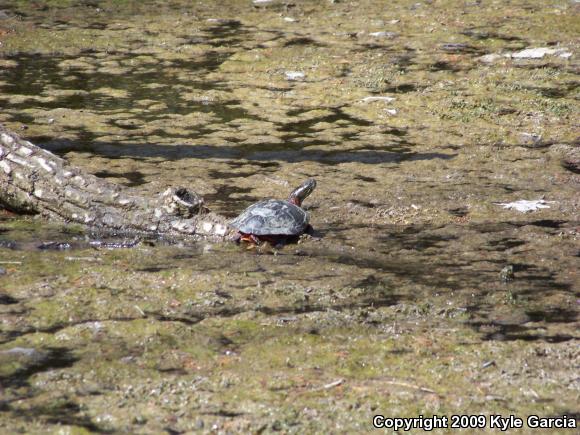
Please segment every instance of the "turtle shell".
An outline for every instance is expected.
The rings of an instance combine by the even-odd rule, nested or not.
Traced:
[[[305,229],[309,222],[309,214],[301,208],[287,201],[270,199],[259,202],[250,206],[236,218],[230,222],[231,226],[246,234],[261,235],[298,235]]]

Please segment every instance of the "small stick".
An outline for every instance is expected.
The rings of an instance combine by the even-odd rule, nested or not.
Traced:
[[[68,256],[64,258],[69,261],[88,261],[93,262],[98,261],[102,261],[101,259],[92,257],[74,257]]]
[[[339,379],[335,381],[317,388],[314,388],[315,392],[317,390],[325,390],[333,388],[339,386],[344,383],[344,379]]]

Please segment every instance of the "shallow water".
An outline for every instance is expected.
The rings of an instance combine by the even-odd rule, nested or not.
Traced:
[[[232,218],[251,203],[266,197],[283,198],[306,177],[316,177],[319,187],[303,204],[311,214],[314,234],[286,247],[248,250],[234,244],[124,238],[0,212],[0,420],[10,431],[43,432],[65,427],[73,431],[146,432],[227,431],[348,432],[367,430],[377,412],[401,416],[468,414],[578,415],[578,181],[578,148],[573,116],[577,111],[576,6],[571,1],[555,7],[537,1],[511,5],[509,10],[475,2],[375,2],[277,2],[258,8],[247,2],[53,2],[48,6],[0,1],[0,103],[0,123],[94,174],[152,195],[172,185],[185,185],[202,194],[211,209]],[[497,59],[487,64],[480,56],[549,45],[567,47],[573,57],[548,56],[534,60]],[[527,214],[504,209],[496,203],[544,198],[551,207]],[[367,96],[388,96],[395,100],[364,102]],[[287,80],[287,72],[304,72],[304,79]],[[515,276],[505,278],[501,271],[511,264]]]

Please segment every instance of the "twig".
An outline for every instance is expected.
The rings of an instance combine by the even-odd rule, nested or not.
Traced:
[[[103,261],[99,258],[89,257],[74,257],[68,256],[64,258],[69,261],[85,261],[94,262]]]
[[[344,383],[344,379],[339,379],[335,381],[313,389],[314,391],[331,389],[332,388],[339,386]]]
[[[400,386],[415,389],[420,391],[439,395],[436,391],[423,387],[405,382],[397,381],[383,381],[386,383],[392,385]]]

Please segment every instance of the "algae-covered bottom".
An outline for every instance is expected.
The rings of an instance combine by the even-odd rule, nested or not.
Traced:
[[[579,271],[578,218],[577,67],[578,4],[566,1],[509,3],[446,1],[341,2],[162,1],[25,2],[0,0],[0,122],[33,142],[59,154],[89,172],[150,195],[180,184],[202,193],[209,208],[231,217],[263,198],[287,198],[291,188],[310,176],[318,180],[317,190],[304,202],[315,233],[279,250],[269,247],[248,251],[236,245],[107,236],[0,211],[0,424],[8,433],[85,432],[138,433],[234,432],[349,433],[371,430],[373,415],[408,417],[452,414],[579,417],[578,345]],[[500,205],[520,200],[542,200],[543,208],[526,214]]]

